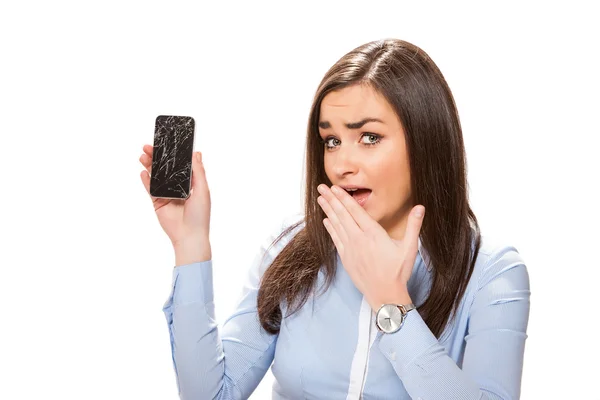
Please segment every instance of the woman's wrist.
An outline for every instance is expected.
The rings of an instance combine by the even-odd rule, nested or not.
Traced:
[[[211,246],[208,238],[201,238],[197,239],[192,238],[177,242],[173,242],[173,247],[175,254],[175,265],[178,266],[207,261],[212,259]]]
[[[370,302],[371,307],[374,312],[377,312],[382,305],[386,304],[407,305],[413,303],[407,289],[401,291],[396,295],[383,297],[379,297]]]

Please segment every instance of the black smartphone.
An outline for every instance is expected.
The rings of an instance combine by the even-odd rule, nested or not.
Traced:
[[[150,185],[150,193],[153,197],[173,199],[185,199],[189,197],[191,189],[192,161],[195,132],[195,122],[192,117],[182,116],[159,115],[155,121],[154,141]]]

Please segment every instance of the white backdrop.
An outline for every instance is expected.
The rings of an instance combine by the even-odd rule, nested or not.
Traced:
[[[462,120],[468,159],[472,205],[486,235],[504,238],[515,245],[527,262],[531,278],[532,300],[522,391],[522,399],[600,398],[597,390],[598,324],[595,315],[600,263],[597,254],[599,160],[597,154],[599,95],[598,23],[591,6],[576,2],[561,6],[530,2],[474,3],[371,2],[223,3],[137,1],[69,2],[3,2],[0,8],[1,211],[0,296],[2,307],[0,351],[0,399],[177,399],[166,321],[161,310],[169,292],[174,258],[168,239],[159,226],[139,177],[142,144],[152,142],[154,119],[159,114],[191,115],[197,120],[196,150],[202,150],[213,202],[211,238],[215,272],[217,318],[222,322],[234,305],[248,266],[259,244],[282,218],[301,210],[305,128],[312,96],[325,70],[343,54],[364,42],[387,37],[403,38],[423,48],[440,67],[454,93]],[[252,399],[269,399],[272,377],[269,371]]]

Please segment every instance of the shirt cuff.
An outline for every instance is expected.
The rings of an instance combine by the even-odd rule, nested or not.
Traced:
[[[199,302],[206,304],[213,302],[213,275],[212,260],[200,262],[174,267],[173,271],[172,288],[171,296],[173,305],[179,305]]]
[[[412,310],[407,313],[403,326],[399,331],[392,334],[383,334],[379,343],[379,348],[382,353],[392,364],[400,377],[405,375],[410,364],[420,356],[426,353],[432,346],[439,345],[437,338],[433,334],[417,310]]]

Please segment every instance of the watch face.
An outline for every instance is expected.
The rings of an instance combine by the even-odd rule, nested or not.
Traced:
[[[402,325],[403,320],[403,316],[401,311],[397,306],[390,304],[386,304],[380,309],[377,314],[377,323],[382,331],[388,333],[392,333],[398,331]]]

